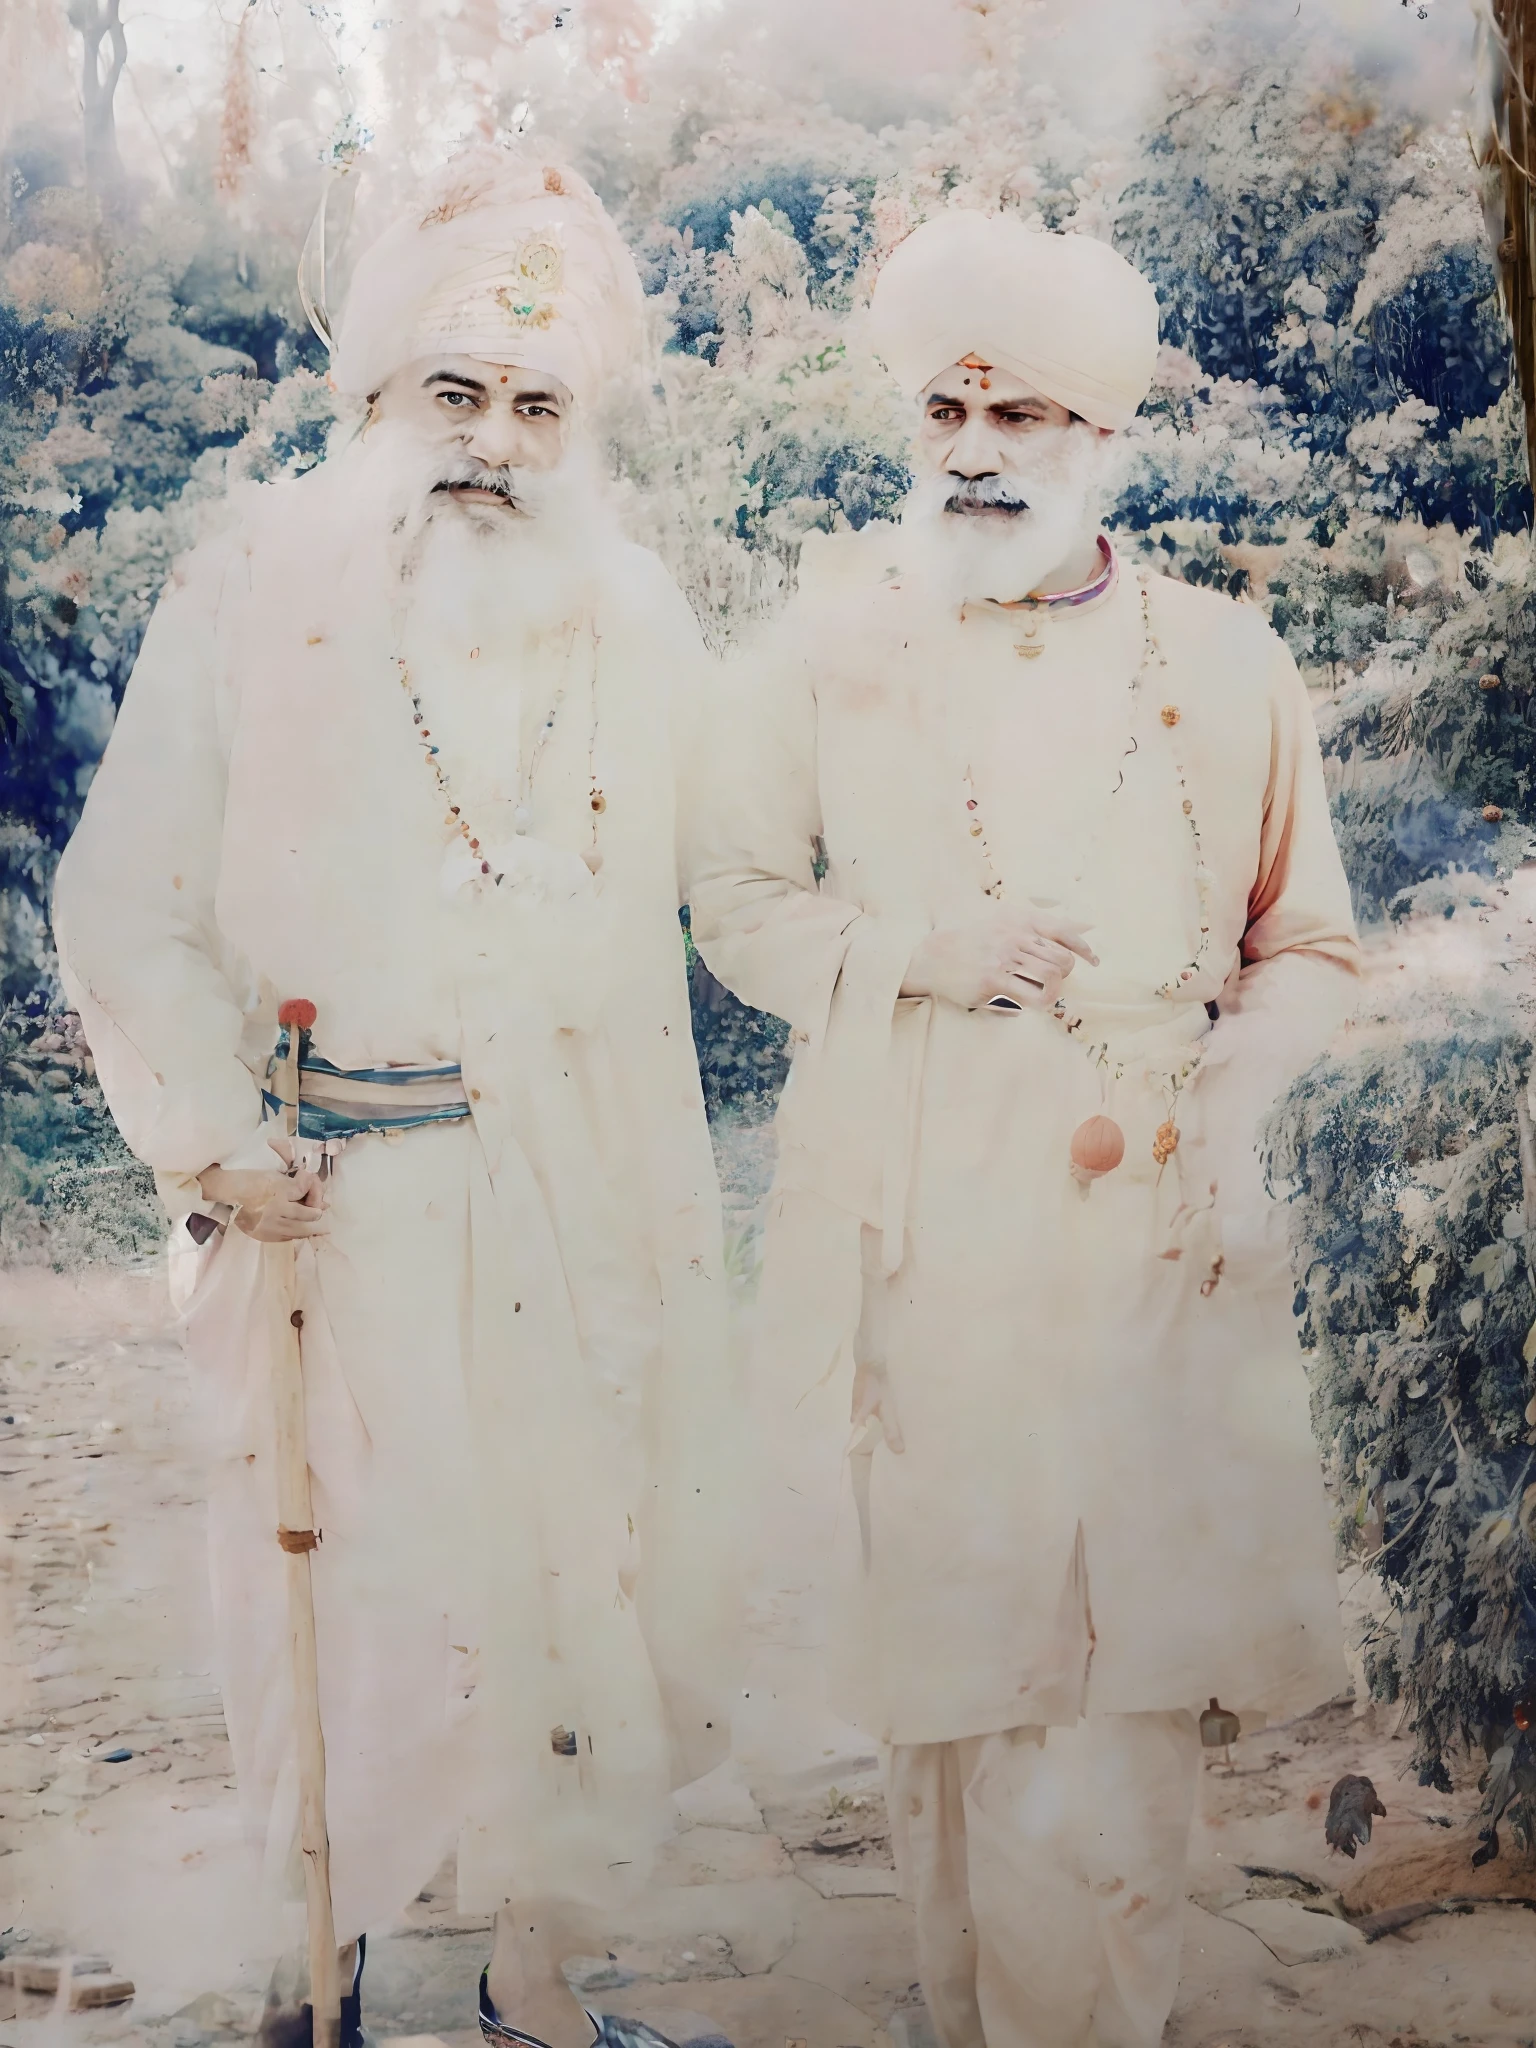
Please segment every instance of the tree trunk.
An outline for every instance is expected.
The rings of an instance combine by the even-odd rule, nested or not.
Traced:
[[[1485,219],[1512,337],[1516,376],[1524,410],[1528,472],[1536,473],[1536,240],[1536,111],[1536,0],[1482,0],[1481,61],[1491,122],[1478,147],[1478,164],[1484,175],[1483,196]]]
[[[120,14],[121,0],[69,0],[69,20],[82,36],[81,93],[86,184],[106,215],[121,212],[126,200],[126,177],[116,143],[114,97],[127,60],[127,40]]]

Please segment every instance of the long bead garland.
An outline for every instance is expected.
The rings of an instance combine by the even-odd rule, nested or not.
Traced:
[[[1193,958],[1175,975],[1158,987],[1156,993],[1164,999],[1175,997],[1202,969],[1209,951],[1211,872],[1204,859],[1201,833],[1181,758],[1182,748],[1175,748],[1173,764],[1180,791],[1181,807],[1190,831],[1194,865],[1193,870],[1199,916],[1199,937]],[[1152,627],[1148,575],[1142,570],[1137,576],[1143,627],[1143,657],[1131,681],[1130,721],[1133,738],[1143,675],[1154,659],[1164,672],[1169,666]],[[1182,721],[1179,707],[1170,703],[1160,707],[1161,724],[1172,733]]]
[[[439,797],[445,807],[444,824],[456,831],[478,862],[479,874],[499,886],[505,874],[493,871],[484,846],[459,804],[442,762],[439,744],[433,739],[422,700],[414,686],[404,657],[396,657],[401,684],[409,699],[416,736]],[[570,656],[569,650],[564,674],[537,733],[526,770],[520,773],[519,798],[514,811],[514,831],[521,837],[529,831],[534,780],[540,760],[552,734],[568,687]],[[594,875],[603,863],[597,844],[598,818],[606,809],[606,798],[594,775],[597,723],[595,649],[592,682],[592,712],[588,742],[589,806],[592,817],[592,844],[583,860]]]
[[[1199,920],[1199,938],[1191,960],[1154,989],[1163,1000],[1177,997],[1202,970],[1209,952],[1211,872],[1205,861],[1201,833],[1179,748],[1173,758],[1182,812],[1189,828]],[[1169,665],[1152,626],[1148,575],[1137,572],[1144,642],[1141,657],[1129,681],[1128,723],[1131,745],[1125,750],[1127,757],[1137,751],[1136,729],[1144,679],[1154,665],[1166,672]],[[1004,883],[989,841],[972,770],[967,765],[961,781],[968,830],[985,870],[983,893],[995,903],[1004,900]],[[1200,1062],[1198,1050],[1170,1076],[1171,1092],[1170,1116],[1156,1131],[1152,1157],[1161,1168],[1177,1148],[1180,1136],[1174,1117],[1179,1092]],[[1080,1042],[1091,1064],[1119,1082],[1126,1067],[1105,1041]],[[1048,1012],[1072,1039],[1083,1029],[1083,1017],[1071,1015],[1063,997]],[[1087,1125],[1074,1137],[1074,1169],[1085,1182],[1110,1168],[1086,1166],[1075,1157]],[[1178,706],[1169,702],[1160,708],[1160,722],[1171,735],[1183,718]],[[1124,782],[1123,769],[1111,794],[1117,794]],[[1107,1123],[1119,1135],[1111,1119],[1097,1118],[1089,1123]]]

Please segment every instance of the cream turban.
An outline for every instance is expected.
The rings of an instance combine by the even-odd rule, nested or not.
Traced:
[[[874,350],[908,394],[919,394],[943,369],[971,355],[1014,374],[1037,391],[1100,427],[1120,429],[1129,424],[1150,388],[1158,349],[1158,307],[1153,285],[1108,245],[1088,237],[1030,229],[1017,219],[955,208],[922,224],[893,251],[878,275],[871,306],[871,337]]]
[[[636,359],[643,335],[643,292],[631,255],[589,184],[571,171],[484,149],[450,165],[437,192],[387,230],[359,259],[336,335],[332,375],[341,391],[367,396],[402,366],[438,353],[476,356],[555,377],[582,403],[592,400],[615,371]]]

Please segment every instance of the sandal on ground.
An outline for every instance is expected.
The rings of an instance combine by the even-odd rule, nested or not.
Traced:
[[[643,2022],[595,2013],[583,2007],[595,2030],[592,2048],[675,2048],[675,2044]],[[481,2036],[492,2048],[548,2048],[539,2038],[508,2024],[499,2017],[489,1995],[487,1971],[480,1978],[478,2012]]]
[[[256,2048],[313,2048],[314,2036],[312,2005],[307,2001],[296,2008],[267,2005],[256,2036]],[[371,2038],[362,2029],[360,1986],[366,1952],[366,1935],[360,1935],[357,1944],[357,1953],[350,1991],[340,1999],[340,2048],[372,2048]]]

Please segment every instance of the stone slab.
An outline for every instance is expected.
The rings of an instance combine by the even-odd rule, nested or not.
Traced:
[[[1255,1934],[1282,1964],[1293,1965],[1324,1960],[1360,1952],[1366,1946],[1364,1936],[1356,1929],[1332,1915],[1310,1911],[1291,1899],[1253,1899],[1228,1908],[1223,1917]]]
[[[708,1774],[679,1789],[673,1796],[678,1811],[690,1827],[722,1828],[760,1834],[766,1832],[763,1817],[747,1785],[741,1767],[733,1761],[728,1761]]]
[[[779,1837],[745,1832],[732,1827],[694,1826],[664,1845],[655,1862],[657,1886],[688,1887],[792,1876],[794,1867]]]
[[[819,1906],[815,1893],[792,1875],[737,1881],[651,1887],[640,1902],[631,1901],[620,1924],[615,1924],[606,1944],[622,1964],[643,1976],[653,1975],[653,1960],[659,1951],[676,1944],[679,1963],[683,1950],[694,1949],[700,1975],[752,1974],[769,1970],[790,1949],[805,1915]],[[722,1940],[731,1965],[726,1969],[716,1941]],[[736,1839],[750,1844],[767,1838],[741,1836]]]
[[[856,1898],[860,1897],[893,1898],[898,1895],[898,1882],[895,1870],[871,1865],[847,1864],[811,1855],[801,1855],[794,1858],[796,1873],[824,1899]]]
[[[854,1898],[824,1902],[805,1915],[794,1945],[775,1968],[775,1974],[825,1987],[875,2021],[890,2026],[889,2015],[902,2005],[920,2003],[915,1919],[911,1908],[892,1898]]]

